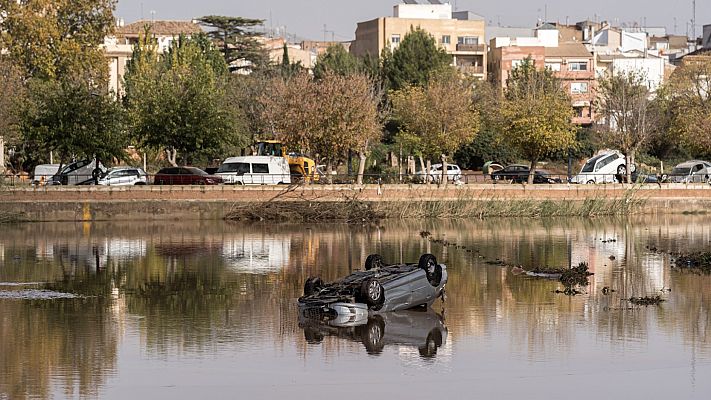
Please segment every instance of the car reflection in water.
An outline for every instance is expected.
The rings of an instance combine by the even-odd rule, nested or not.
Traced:
[[[320,344],[326,337],[331,336],[362,343],[368,354],[375,355],[379,354],[383,351],[384,347],[389,345],[411,347],[416,347],[423,358],[435,358],[438,349],[446,342],[448,331],[445,325],[443,316],[430,309],[423,308],[375,314],[364,314],[358,317],[340,318],[324,321],[301,314],[299,321],[299,325],[304,331],[305,340],[310,344]]]

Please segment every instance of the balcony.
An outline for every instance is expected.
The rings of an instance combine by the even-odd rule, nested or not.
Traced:
[[[457,65],[457,67],[462,73],[469,74],[484,74],[484,68],[483,66],[461,65]]]
[[[486,51],[486,46],[483,44],[457,44],[456,49],[456,51],[465,52],[477,52],[482,53]]]

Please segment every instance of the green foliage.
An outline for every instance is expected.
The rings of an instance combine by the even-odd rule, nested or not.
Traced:
[[[438,46],[435,39],[426,31],[418,27],[413,29],[405,35],[398,47],[391,53],[386,49],[381,57],[383,73],[388,89],[397,90],[404,88],[409,85],[424,86],[428,81],[433,71],[440,70],[451,63],[451,58],[444,49]]]
[[[349,75],[363,72],[365,68],[361,60],[351,54],[341,45],[337,44],[328,47],[325,53],[321,54],[318,58],[313,70],[315,79],[322,79],[327,72],[329,72],[340,75]]]
[[[534,170],[538,161],[553,153],[571,148],[574,144],[576,128],[571,122],[573,112],[570,99],[563,89],[561,83],[555,78],[550,70],[537,70],[529,57],[519,66],[513,69],[507,85],[501,107],[500,134],[509,142],[518,149],[521,155],[531,162],[531,169]],[[529,183],[532,183],[533,173],[529,177]]]
[[[239,17],[219,16],[212,15],[202,17],[197,20],[209,29],[207,35],[211,38],[222,54],[226,63],[236,69],[248,69],[253,70],[262,68],[269,64],[268,56],[265,48],[259,40],[262,34],[254,30],[255,27],[262,25],[264,21],[259,19],[251,19]],[[239,60],[243,60],[248,61],[248,64],[238,66],[233,64]]]
[[[514,162],[521,158],[516,148],[515,148],[505,141],[499,139],[499,135],[495,132],[486,130],[478,133],[474,140],[458,149],[454,155],[454,161],[463,169],[480,169],[488,161],[494,161],[506,165]]]
[[[245,144],[243,132],[237,132],[238,110],[229,104],[227,86],[229,75],[226,65],[215,48],[202,36],[187,39],[182,37],[173,42],[167,53],[160,57],[156,53],[155,44],[145,35],[136,46],[125,76],[126,86],[125,104],[129,112],[135,141],[141,146],[153,149],[169,149],[169,162],[175,163],[175,152],[188,155],[217,153],[225,147]]]
[[[658,98],[663,101],[664,107],[659,107],[666,112],[668,131],[684,150],[695,155],[711,155],[711,97],[709,93],[711,86],[711,60],[690,60],[675,70],[666,84]]]
[[[102,92],[99,88],[84,81],[76,80],[45,80],[33,79],[29,86],[29,107],[24,117],[23,126],[24,140],[47,152],[52,151],[65,163],[71,157],[86,158],[97,157],[104,160],[115,158],[123,159],[128,140],[123,124],[123,111],[119,103],[111,96]]]
[[[22,112],[22,106],[26,96],[26,89],[23,83],[20,69],[10,61],[7,57],[0,55],[0,136],[3,136],[8,146],[13,146],[19,143],[20,135],[20,120]],[[0,165],[0,168],[4,167]]]
[[[21,67],[25,76],[46,79],[75,76],[96,81],[106,81],[108,66],[100,46],[104,39],[113,29],[115,0],[29,0],[20,2],[13,0],[0,0],[0,48],[7,49],[10,58]]]

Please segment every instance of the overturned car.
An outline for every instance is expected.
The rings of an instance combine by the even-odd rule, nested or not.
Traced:
[[[402,310],[421,306],[428,307],[439,297],[443,296],[447,278],[446,265],[438,264],[434,254],[423,254],[417,264],[402,264],[386,265],[380,255],[372,254],[367,257],[365,264],[365,271],[358,271],[331,283],[326,284],[319,278],[307,278],[304,287],[304,295],[298,299],[300,309],[303,316],[323,319],[348,321],[359,320],[371,313]]]

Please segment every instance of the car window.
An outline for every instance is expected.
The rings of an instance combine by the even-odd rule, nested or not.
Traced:
[[[264,163],[253,163],[252,166],[252,172],[255,173],[263,173],[268,174],[269,172],[268,164]]]
[[[233,163],[223,163],[219,168],[217,172],[220,173],[234,173],[241,174],[250,173],[250,164],[242,162],[237,162]]]
[[[693,172],[697,172],[703,169],[703,165],[702,164],[698,164],[694,166]]]
[[[186,171],[185,174],[196,175],[202,175],[200,176],[208,175],[206,172],[198,168],[194,167],[187,167],[182,169]]]

